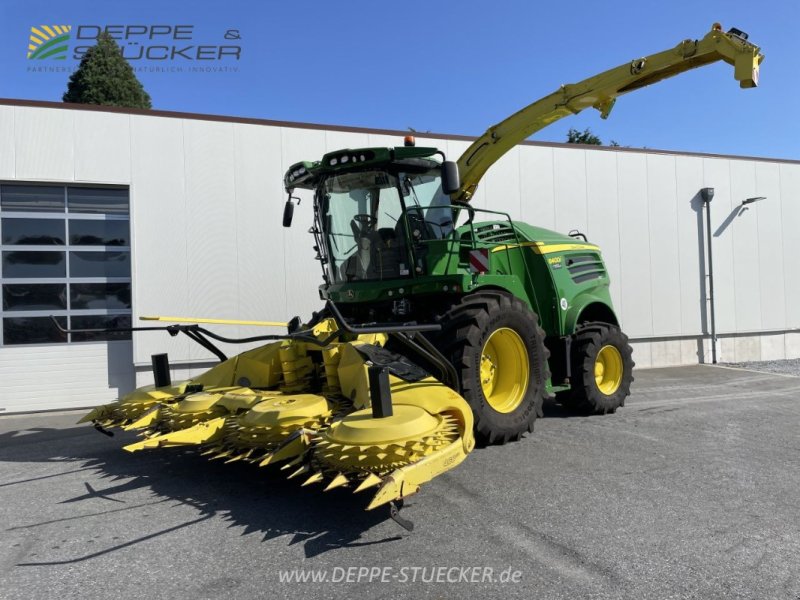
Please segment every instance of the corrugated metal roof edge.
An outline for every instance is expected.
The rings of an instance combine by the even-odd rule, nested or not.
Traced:
[[[247,124],[279,127],[359,133],[391,135],[401,138],[410,133],[407,131],[286,121],[174,111],[66,103],[49,101],[0,98],[0,105],[9,106],[78,110],[161,117]],[[600,146],[538,141],[524,141],[521,145],[564,148],[581,148],[604,151],[641,153],[734,159],[793,164],[800,164],[800,160],[742,155],[731,155],[646,148],[633,148],[617,146]],[[472,136],[426,132],[416,132],[417,137],[471,142],[477,138]]]

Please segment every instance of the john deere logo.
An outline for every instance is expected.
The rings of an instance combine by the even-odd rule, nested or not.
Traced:
[[[31,27],[27,58],[30,59],[47,59],[66,60],[68,52],[68,43],[72,26],[68,25],[41,25]]]

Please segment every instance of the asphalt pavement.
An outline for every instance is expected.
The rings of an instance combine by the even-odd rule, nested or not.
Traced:
[[[633,395],[616,415],[573,417],[551,404],[532,435],[518,443],[476,450],[456,469],[434,480],[408,501],[401,514],[416,524],[409,534],[381,511],[364,512],[369,493],[356,495],[341,489],[325,493],[315,486],[303,488],[273,470],[240,464],[224,465],[185,451],[124,452],[120,448],[131,434],[107,438],[85,425],[75,426],[79,412],[0,416],[0,599],[189,598],[525,598],[759,598],[799,600],[800,589],[800,377],[708,366],[637,370]]]

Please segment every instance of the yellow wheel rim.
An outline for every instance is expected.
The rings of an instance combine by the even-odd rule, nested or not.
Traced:
[[[516,332],[508,328],[500,328],[492,333],[483,348],[480,361],[480,375],[482,391],[489,405],[495,410],[502,413],[511,413],[523,402],[528,385],[530,368],[528,354],[522,339]]]
[[[595,361],[594,372],[596,384],[599,390],[606,395],[612,395],[618,390],[622,382],[623,370],[623,363],[621,355],[619,351],[616,347],[609,345],[605,345],[599,351]]]

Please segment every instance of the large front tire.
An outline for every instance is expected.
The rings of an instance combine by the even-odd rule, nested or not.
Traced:
[[[538,317],[525,303],[513,296],[500,292],[481,292],[466,297],[446,313],[442,320],[443,331],[437,336],[436,343],[444,355],[451,361],[459,375],[460,392],[470,405],[474,413],[476,438],[482,443],[501,444],[519,439],[525,432],[532,432],[535,419],[541,414],[546,382],[549,377],[547,366],[548,351],[544,344],[544,332],[538,324]]]
[[[566,407],[578,413],[599,414],[613,413],[624,404],[625,399],[630,393],[630,387],[633,381],[633,369],[635,365],[627,336],[616,326],[604,323],[586,323],[576,332],[571,347],[571,362],[572,390],[557,395],[557,399]]]

